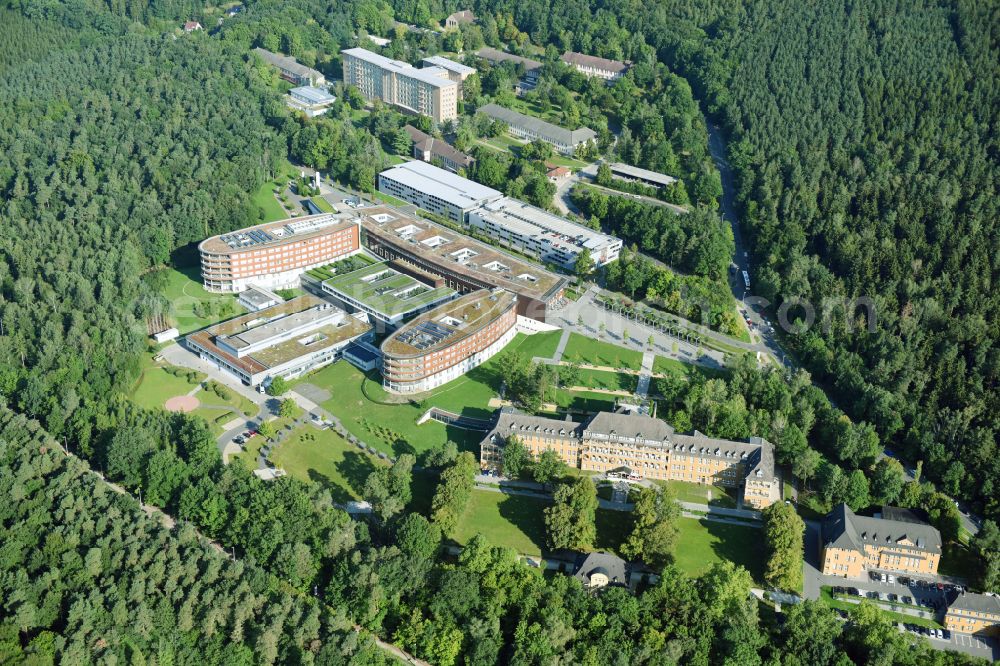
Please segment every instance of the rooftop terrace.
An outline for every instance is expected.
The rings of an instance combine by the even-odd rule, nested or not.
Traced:
[[[424,355],[449,346],[480,330],[506,311],[515,304],[516,296],[507,290],[481,291],[472,292],[438,307],[416,318],[384,341],[381,348],[383,353],[397,357],[413,355]]]
[[[262,247],[274,247],[295,242],[314,237],[337,232],[357,224],[356,220],[347,215],[324,213],[323,214],[293,218],[254,226],[208,238],[199,245],[200,251],[218,254],[229,254]]]
[[[370,235],[384,240],[401,249],[418,256],[431,264],[437,264],[451,272],[473,278],[537,300],[545,301],[565,285],[566,279],[527,261],[463,234],[425,219],[412,218],[390,207],[377,207],[364,210],[361,220],[362,228]]]
[[[357,301],[378,312],[390,317],[416,310],[455,294],[454,290],[447,287],[432,287],[392,268],[387,263],[378,263],[323,281],[323,287],[336,291]]]

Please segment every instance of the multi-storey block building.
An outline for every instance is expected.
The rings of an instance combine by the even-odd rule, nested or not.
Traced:
[[[539,140],[552,144],[556,151],[568,155],[573,154],[576,149],[585,144],[596,140],[597,134],[591,128],[583,127],[573,130],[568,130],[534,117],[494,104],[487,104],[476,110],[507,125],[509,135],[529,141]]]
[[[371,100],[377,99],[416,114],[428,115],[435,123],[440,123],[457,117],[457,104],[459,97],[459,83],[449,78],[449,71],[439,67],[415,68],[408,63],[394,60],[361,48],[342,50],[343,64],[343,80],[346,85],[355,85],[365,98]]]
[[[574,268],[577,258],[583,250],[588,250],[596,265],[603,266],[618,259],[623,243],[620,239],[572,222],[564,218],[515,199],[504,197],[469,211],[467,221],[469,226],[489,236],[505,246],[570,270]]]
[[[976,594],[962,591],[949,604],[945,613],[944,624],[949,630],[968,634],[1000,636],[1000,597],[994,594]]]
[[[380,173],[378,180],[379,191],[403,200],[458,223],[464,223],[469,211],[488,202],[498,200],[504,195],[500,192],[423,161],[410,161],[395,166]]]
[[[439,68],[445,70],[445,75],[451,80],[455,82],[459,85],[459,93],[460,99],[463,92],[462,85],[467,78],[476,72],[475,68],[462,64],[441,56],[431,56],[422,59],[421,64],[424,69],[428,69]]]
[[[562,61],[588,77],[596,77],[611,81],[621,78],[629,69],[631,63],[617,61],[570,51],[566,51],[561,57]]]
[[[294,58],[274,53],[259,47],[254,49],[255,53],[265,61],[278,69],[281,77],[299,86],[326,86],[326,80],[323,74],[316,70],[305,66],[297,62]]]
[[[411,218],[394,209],[379,207],[364,210],[361,222],[363,243],[369,251],[401,268],[411,268],[441,279],[444,284],[462,293],[484,289],[501,288],[517,294],[517,314],[524,318],[520,323],[522,327],[529,327],[545,320],[549,308],[563,296],[567,279],[466,235],[424,219]]]
[[[913,574],[936,575],[942,550],[942,542],[938,530],[914,517],[908,512],[890,507],[883,507],[883,517],[858,516],[845,504],[839,504],[824,519],[822,530],[821,570],[824,574],[860,579],[868,570],[895,571]]]
[[[307,295],[215,325],[187,336],[184,344],[201,358],[234,375],[248,386],[267,386],[274,377],[293,378],[340,359],[341,351],[354,341],[370,335],[371,326],[318,298]]]
[[[747,443],[710,438],[696,432],[690,435],[677,434],[668,423],[645,415],[621,412],[600,412],[582,423],[524,414],[508,407],[498,411],[490,431],[481,443],[481,466],[485,469],[501,470],[503,462],[503,449],[510,437],[517,437],[535,457],[548,449],[554,450],[567,465],[578,469],[605,473],[626,471],[629,475],[644,479],[685,481],[740,489],[745,506],[762,509],[780,499],[780,486],[774,471],[773,446],[763,438],[751,438]]]
[[[427,391],[457,378],[483,363],[504,348],[513,338],[517,332],[516,295],[507,291],[498,289],[492,292],[484,290],[470,293],[422,315],[405,325],[385,340],[381,346],[383,385],[389,392],[410,393]]]
[[[305,271],[353,254],[361,250],[358,221],[331,214],[321,214],[259,225],[206,239],[199,246],[202,280],[207,291],[239,293],[254,284],[269,289],[278,289],[298,286],[301,274]]]

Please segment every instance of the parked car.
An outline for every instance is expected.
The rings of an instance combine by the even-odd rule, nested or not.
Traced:
[[[898,584],[907,586],[911,583],[909,578],[904,576],[900,576],[899,578],[898,576]]]
[[[895,576],[890,574],[887,578],[888,578],[888,583],[891,584],[895,584],[896,581]]]
[[[887,576],[885,573],[881,573],[880,575],[880,579],[883,583],[887,582]]]
[[[880,575],[878,572],[872,571],[870,573],[869,571],[869,576],[872,581],[879,581],[880,579]]]
[[[901,602],[905,604],[912,605],[913,605],[913,598],[909,596],[905,595],[901,597]]]
[[[854,596],[863,596],[861,592],[858,588],[853,587],[849,587],[848,590],[849,594],[853,595]]]
[[[887,596],[889,601],[894,602],[898,601],[898,597],[897,595],[893,593],[889,593]]]
[[[246,438],[242,435],[238,435],[232,440],[237,444],[243,444],[246,440]]]
[[[951,631],[947,629],[943,629],[945,630],[942,630],[944,640],[951,640]]]

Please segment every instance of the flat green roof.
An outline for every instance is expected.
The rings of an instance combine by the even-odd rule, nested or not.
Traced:
[[[352,299],[386,316],[394,316],[412,311],[443,300],[456,293],[453,289],[446,287],[434,287],[396,270],[385,263],[379,263],[356,270],[350,273],[328,279],[323,282],[324,286]]]

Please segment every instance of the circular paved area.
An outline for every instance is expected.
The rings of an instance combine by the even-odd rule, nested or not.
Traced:
[[[167,411],[178,412],[192,412],[199,406],[200,402],[196,397],[184,395],[185,396],[176,396],[169,399],[165,402],[164,407]]]

